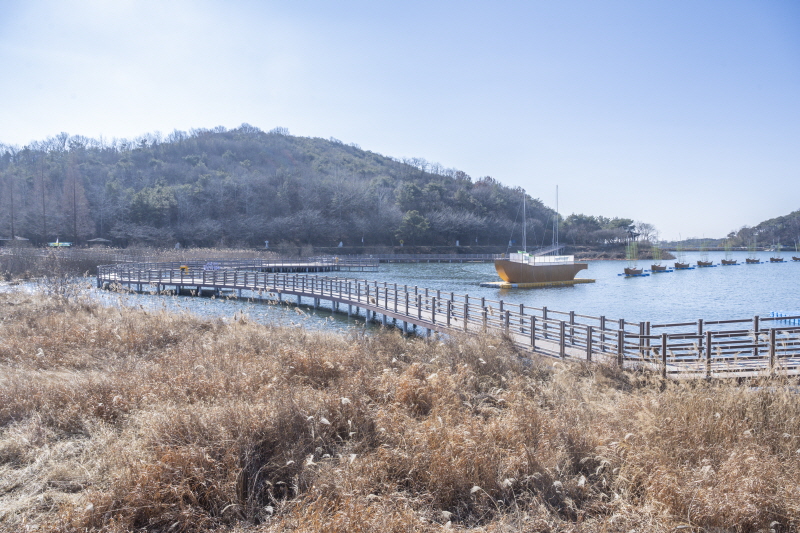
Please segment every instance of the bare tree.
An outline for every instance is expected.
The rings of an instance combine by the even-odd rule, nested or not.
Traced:
[[[649,223],[638,221],[635,226],[636,230],[639,234],[642,241],[650,242],[656,237],[657,233],[655,226]]]

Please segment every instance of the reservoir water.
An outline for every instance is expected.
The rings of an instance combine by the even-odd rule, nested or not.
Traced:
[[[775,312],[787,315],[800,315],[800,262],[792,262],[790,253],[784,255],[785,263],[769,263],[770,252],[757,254],[764,264],[713,267],[627,278],[619,275],[627,264],[623,261],[589,261],[589,269],[581,272],[578,277],[596,279],[595,283],[553,288],[504,290],[480,287],[481,282],[499,280],[492,263],[467,263],[461,264],[433,263],[381,264],[379,272],[363,273],[340,273],[341,276],[382,281],[463,294],[511,303],[594,316],[604,315],[609,319],[623,318],[631,322],[646,321],[653,323],[688,322],[702,318],[706,320],[742,319],[756,315],[767,316]],[[108,302],[187,311],[208,317],[229,317],[242,312],[255,321],[325,330],[344,331],[365,327],[363,320],[330,313],[326,308],[317,310],[270,304],[246,299],[225,299],[136,295],[121,296],[96,290],[96,295]],[[724,257],[724,252],[710,252],[708,256],[717,266]],[[701,258],[699,253],[687,253],[684,259],[694,265]],[[747,252],[732,254],[740,263],[744,263]],[[639,267],[649,268],[650,261],[639,261]],[[675,260],[662,262],[670,267]]]

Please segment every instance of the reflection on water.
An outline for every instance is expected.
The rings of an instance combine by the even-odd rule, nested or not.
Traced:
[[[596,283],[554,288],[504,290],[479,287],[480,282],[498,280],[492,264],[382,264],[379,273],[341,273],[348,277],[369,279],[450,292],[535,307],[545,307],[559,311],[574,311],[578,314],[656,323],[687,322],[702,318],[706,320],[739,319],[775,312],[800,316],[800,261],[769,264],[769,253],[761,252],[761,260],[766,264],[706,268],[657,274],[646,277],[625,278],[619,275],[626,263],[622,261],[590,261],[588,271],[582,271],[579,276],[595,279]],[[112,305],[133,305],[155,310],[184,311],[211,318],[230,318],[242,312],[256,322],[343,332],[366,327],[362,318],[348,318],[346,314],[332,313],[323,300],[321,309],[299,308],[260,301],[256,294],[245,292],[242,299],[135,295],[120,295],[94,289],[91,293]],[[725,254],[711,252],[709,258],[718,264]],[[686,260],[695,264],[701,255],[687,253]],[[747,253],[734,253],[734,258],[743,264]],[[639,267],[649,268],[649,262],[640,260]],[[296,298],[288,297],[287,301],[295,304]],[[669,266],[675,261],[663,261]]]

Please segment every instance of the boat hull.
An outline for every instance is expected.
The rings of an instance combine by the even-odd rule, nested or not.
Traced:
[[[720,262],[722,262],[722,264],[727,266],[731,265],[735,265],[737,264],[737,260],[728,260],[724,259]]]
[[[675,263],[674,264],[674,268],[678,270],[684,269],[688,269],[690,268],[690,264],[686,263],[677,262]]]
[[[665,265],[651,265],[651,271],[656,272],[663,272],[667,270],[667,266]]]
[[[702,267],[709,267],[713,265],[713,262],[711,261],[706,261],[698,260],[697,262],[697,266]]]
[[[503,259],[501,260],[495,260],[495,267],[500,278],[509,283],[547,283],[573,280],[579,271],[589,268],[587,263],[578,263],[547,265],[530,265]]]

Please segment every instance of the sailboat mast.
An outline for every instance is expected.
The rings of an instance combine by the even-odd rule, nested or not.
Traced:
[[[554,235],[554,245],[558,245],[559,240],[558,239],[558,219],[559,215],[558,198],[558,185],[556,188],[556,215],[554,223],[555,228]]]
[[[527,227],[526,218],[526,194],[523,188],[523,226],[522,230],[523,250],[525,252],[527,252],[527,248],[526,225]]]

